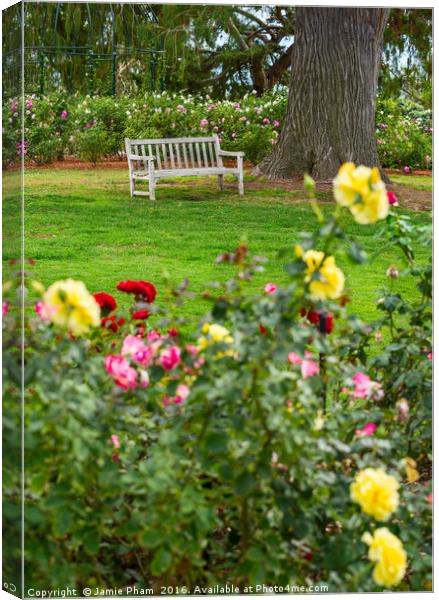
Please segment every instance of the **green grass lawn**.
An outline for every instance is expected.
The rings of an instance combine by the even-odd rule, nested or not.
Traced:
[[[400,175],[392,174],[390,177],[392,182],[409,187],[415,189],[419,190],[432,191],[433,187],[433,178],[428,176],[412,175]]]
[[[299,195],[271,186],[248,190],[243,198],[238,197],[235,182],[228,185],[224,194],[218,191],[215,179],[175,180],[158,185],[156,203],[145,197],[129,198],[127,173],[122,170],[31,170],[25,174],[25,253],[36,260],[33,272],[46,286],[57,279],[69,277],[83,280],[91,292],[106,291],[114,294],[122,305],[128,305],[129,298],[115,290],[116,283],[123,279],[148,279],[155,283],[160,293],[163,289],[163,272],[168,271],[176,283],[188,276],[192,291],[200,292],[208,281],[229,277],[232,267],[213,263],[219,253],[233,250],[245,234],[251,252],[268,257],[266,272],[257,276],[250,286],[256,290],[268,281],[282,283],[287,281],[282,262],[277,256],[278,249],[295,244],[299,231],[315,228],[315,221],[308,203],[296,200]],[[352,290],[353,301],[350,308],[368,320],[377,315],[374,305],[380,286],[386,282],[386,270],[391,263],[403,270],[404,266],[400,253],[393,247],[381,248],[376,236],[376,226],[357,226],[346,212],[344,219],[350,233],[356,235],[370,253],[381,250],[375,261],[364,266],[340,263],[346,275],[346,287]],[[4,240],[3,249],[4,260],[16,256],[19,248],[18,237],[13,233],[19,225],[19,196],[16,192],[19,180],[16,174],[9,173],[4,176],[3,219]],[[183,308],[183,315],[202,316],[206,306],[198,298]],[[415,293],[407,279],[401,278],[395,282],[396,288],[410,296]],[[412,218],[419,223],[428,223],[431,217],[428,213],[412,212]],[[417,247],[421,261],[427,260],[430,249]],[[323,203],[323,211],[331,211],[331,204]]]

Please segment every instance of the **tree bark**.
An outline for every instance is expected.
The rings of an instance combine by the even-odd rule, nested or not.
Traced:
[[[287,179],[306,172],[318,180],[325,180],[333,177],[342,163],[349,161],[370,166],[379,166],[375,135],[375,117],[377,84],[384,30],[390,9],[356,8],[329,8],[297,7],[296,12],[296,33],[292,50],[291,79],[286,117],[279,139],[271,154],[256,167],[256,172],[266,175],[272,179]]]

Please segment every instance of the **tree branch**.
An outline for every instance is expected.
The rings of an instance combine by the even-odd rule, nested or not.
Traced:
[[[270,88],[279,81],[285,71],[290,67],[291,61],[291,55],[294,44],[293,42],[287,49],[275,62],[267,71],[267,78],[268,88]]]

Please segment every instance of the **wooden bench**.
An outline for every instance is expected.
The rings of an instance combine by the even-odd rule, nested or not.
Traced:
[[[218,176],[219,187],[223,191],[225,174],[237,175],[239,195],[244,195],[243,166],[244,152],[232,152],[221,150],[218,136],[214,135],[210,137],[196,137],[136,140],[125,138],[126,153],[128,158],[131,197],[135,195],[148,195],[151,200],[155,200],[155,190],[157,179],[175,176],[205,176],[214,175]],[[148,182],[150,191],[140,191],[135,189],[135,184],[138,180]],[[225,167],[223,163],[223,157],[231,157],[236,158],[237,163],[236,167]]]

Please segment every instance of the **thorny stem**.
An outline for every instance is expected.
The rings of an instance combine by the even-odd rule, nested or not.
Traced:
[[[327,406],[327,386],[326,363],[325,356],[323,353],[319,353],[319,368],[321,379],[323,386],[323,414],[326,414]]]

